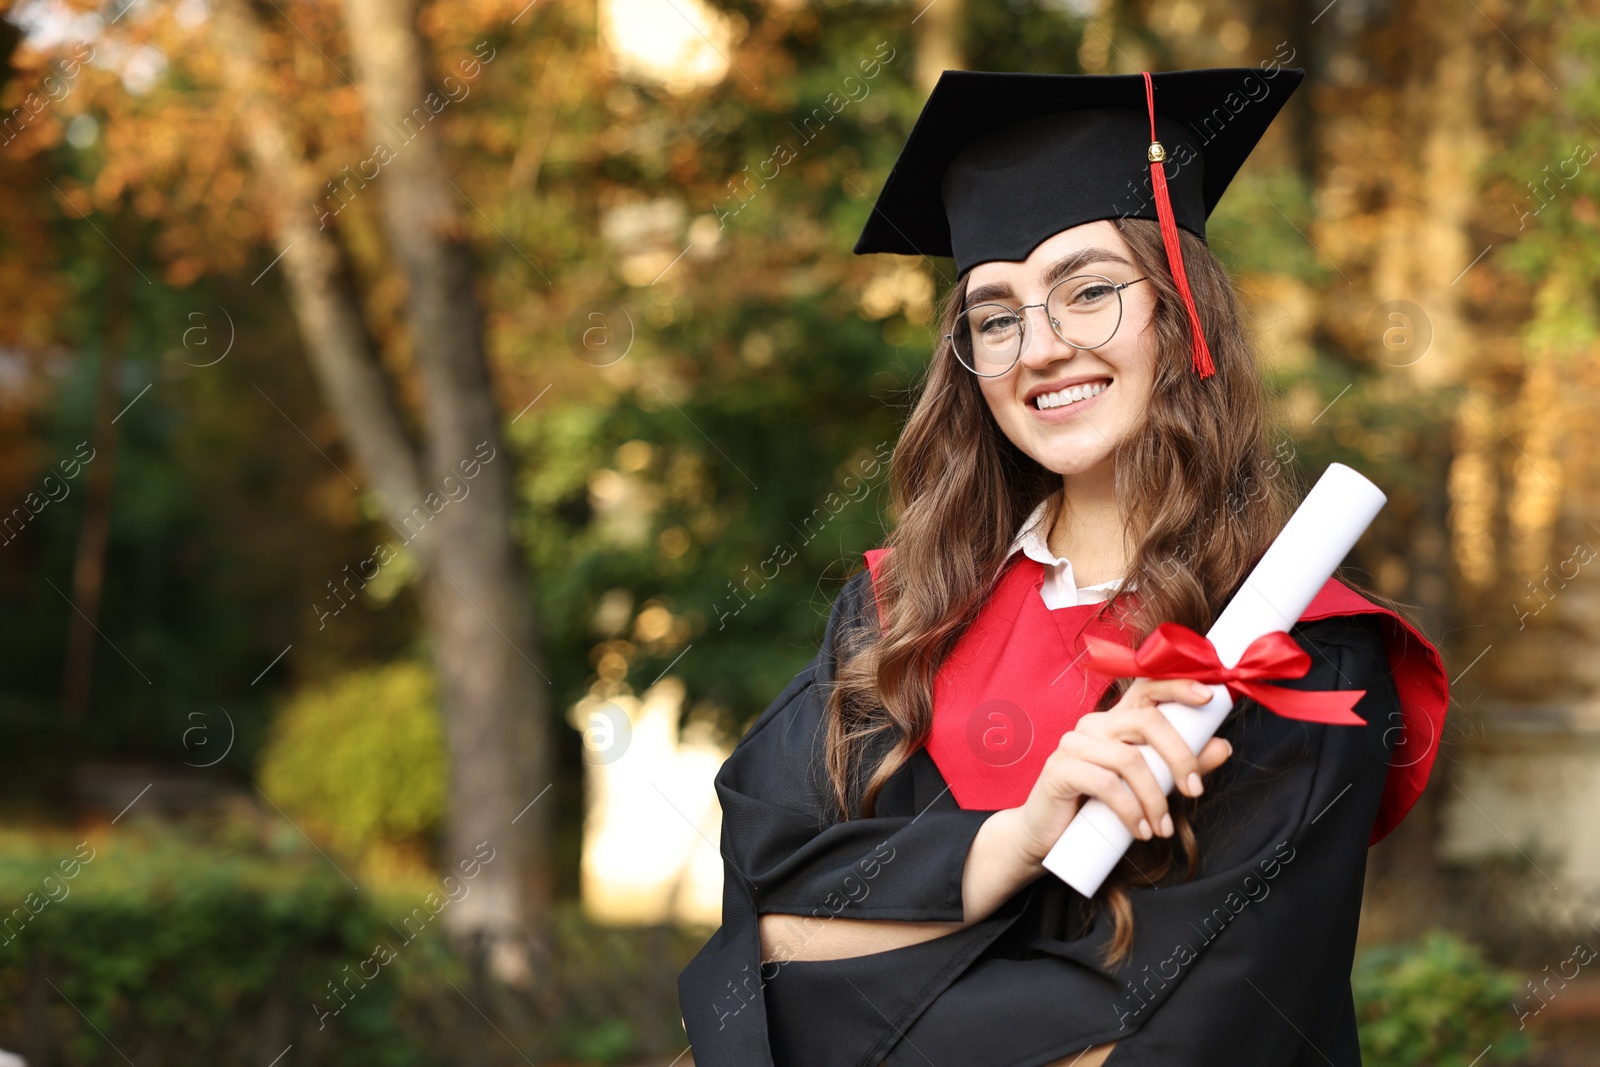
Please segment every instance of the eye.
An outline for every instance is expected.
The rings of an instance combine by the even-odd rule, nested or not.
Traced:
[[[1115,298],[1116,292],[1115,286],[1108,282],[1096,280],[1072,288],[1066,303],[1074,309],[1081,309],[1097,307]]]
[[[991,312],[981,312],[978,325],[980,331],[986,336],[999,336],[1014,330],[1017,324],[1017,316],[1009,310],[998,310]]]

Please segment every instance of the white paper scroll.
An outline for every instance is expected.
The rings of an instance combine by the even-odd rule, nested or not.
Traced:
[[[1290,630],[1387,500],[1373,483],[1349,467],[1335,462],[1329,466],[1207,634],[1224,666],[1235,666],[1251,642],[1269,632]],[[1094,894],[1135,838],[1112,809],[1097,799],[1086,803],[1043,861],[1045,867],[1086,897]],[[1220,726],[1234,704],[1225,686],[1212,685],[1213,699],[1200,707],[1170,701],[1157,707],[1197,754]],[[1175,783],[1170,770],[1154,749],[1146,745],[1140,748],[1164,792],[1170,793]]]

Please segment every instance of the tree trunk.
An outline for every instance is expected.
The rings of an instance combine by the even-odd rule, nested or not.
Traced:
[[[258,48],[241,47],[261,33],[241,0],[222,0],[217,24],[232,53],[228,64],[259,173],[274,175],[272,207],[284,240],[291,297],[322,388],[358,458],[374,479],[391,522],[421,563],[421,605],[433,643],[442,706],[452,754],[452,789],[443,862],[450,871],[475,860],[481,864],[468,893],[445,916],[451,933],[476,951],[501,980],[522,982],[530,978],[530,950],[542,950],[550,895],[546,849],[548,804],[528,806],[550,782],[544,734],[547,694],[532,654],[536,635],[526,576],[512,535],[513,481],[489,378],[471,257],[437,149],[437,116],[425,106],[424,56],[410,3],[354,0],[346,5],[347,27],[372,136],[395,153],[375,180],[387,237],[407,283],[415,367],[422,376],[427,443],[420,457],[405,439],[391,392],[375,358],[340,248],[311,205],[324,199],[320,181],[263,85]],[[419,109],[410,140],[397,142],[395,126]]]
[[[122,359],[127,346],[131,317],[132,266],[119,255],[109,258],[101,359],[97,374],[91,445],[95,463],[89,471],[72,581],[72,602],[78,609],[70,613],[63,683],[63,715],[70,724],[82,722],[90,701],[98,615],[104,579],[116,461]],[[125,204],[119,214],[122,231],[117,247],[129,246],[131,232]]]
[[[964,69],[966,65],[963,32],[965,19],[964,0],[924,0],[924,5],[915,19],[916,28],[915,79],[919,88],[925,93],[931,90],[946,69]]]
[[[281,260],[288,283],[288,294],[320,390],[339,421],[349,448],[366,472],[390,517],[408,514],[422,499],[421,474],[361,311],[349,265],[332,229],[322,227],[314,205],[322,199],[322,183],[309,163],[306,150],[268,87],[262,56],[262,30],[245,0],[218,0],[213,23],[229,90],[278,238],[286,244]]]
[[[545,851],[548,806],[524,809],[547,785],[548,757],[540,735],[547,717],[546,684],[532,658],[536,636],[526,577],[512,532],[514,494],[509,459],[483,462],[468,497],[443,509],[427,531],[435,540],[422,603],[436,641],[435,657],[454,755],[452,811],[446,854],[453,860],[468,858],[482,841],[496,849],[496,862],[484,868],[473,891],[447,919],[456,934],[487,937],[491,968],[504,979],[524,978],[529,934],[549,909],[548,866],[533,861]],[[345,0],[346,21],[372,139],[380,141],[401,130],[405,119],[424,122],[396,151],[378,181],[386,236],[407,280],[414,359],[422,376],[429,435],[427,462],[430,489],[462,484],[463,465],[505,452],[487,364],[472,258],[439,150],[440,132],[428,106],[423,47],[415,26],[415,4],[406,0]]]

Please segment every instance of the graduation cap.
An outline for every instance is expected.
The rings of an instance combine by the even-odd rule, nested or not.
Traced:
[[[935,86],[883,188],[854,251],[954,256],[959,274],[984,261],[1023,261],[1046,237],[1085,222],[1126,217],[1154,219],[1160,222],[1170,269],[1189,313],[1195,369],[1202,379],[1215,372],[1182,264],[1177,227],[1204,238],[1206,219],[1277,113],[1305,76],[1302,69],[1221,68],[1126,75],[1070,75],[946,71]]]

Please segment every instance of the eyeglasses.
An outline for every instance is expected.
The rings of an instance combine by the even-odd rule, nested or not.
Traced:
[[[1147,278],[1143,277],[1120,283],[1100,275],[1070,275],[1052,286],[1043,304],[1031,304],[1016,308],[989,301],[962,311],[953,333],[945,336],[963,365],[980,377],[996,377],[1006,373],[1019,361],[1027,328],[1025,312],[1030,307],[1043,307],[1056,337],[1076,349],[1094,349],[1109,343],[1119,327],[1122,316],[1122,290]]]

